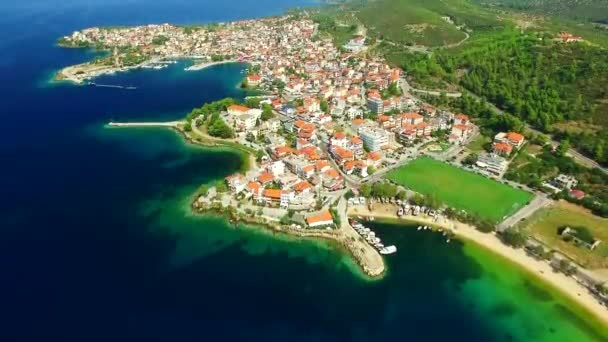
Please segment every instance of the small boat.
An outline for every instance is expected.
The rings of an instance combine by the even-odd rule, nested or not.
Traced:
[[[417,230],[420,231],[422,228],[422,226],[418,226]]]
[[[396,253],[397,249],[396,246],[392,245],[390,246],[388,246],[381,249],[380,250],[379,252],[384,255],[386,255]]]
[[[429,227],[425,225],[423,228],[425,230],[427,230]]]
[[[399,208],[398,213],[397,211],[397,215],[400,216],[398,217],[403,216],[404,212],[403,208]]]
[[[446,243],[450,243],[451,240],[448,238],[446,241]]]

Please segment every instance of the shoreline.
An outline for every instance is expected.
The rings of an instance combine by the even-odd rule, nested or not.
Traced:
[[[148,65],[154,63],[158,60],[153,58],[136,65],[126,66],[95,65],[94,63],[90,62],[67,66],[55,72],[53,77],[51,78],[51,82],[69,82],[78,85],[82,85],[100,76],[107,75],[139,69]],[[184,69],[186,71],[200,71],[215,66],[225,64],[242,63],[236,60],[225,60],[223,61],[196,63]],[[172,56],[168,59],[191,60],[196,60],[196,58],[189,56]]]
[[[236,63],[240,63],[239,61],[235,60],[224,60],[226,61],[206,62],[200,63],[196,63],[184,69],[186,71],[198,71],[214,66],[218,65]]]
[[[380,259],[375,260],[365,249],[374,249],[364,241],[352,238],[349,234],[348,228],[344,226],[330,230],[299,228],[293,228],[289,226],[281,225],[278,221],[272,220],[266,217],[257,215],[249,216],[242,213],[237,213],[235,207],[223,207],[219,205],[203,207],[198,200],[198,196],[195,195],[191,205],[191,210],[196,214],[215,214],[220,215],[228,220],[230,224],[235,225],[241,223],[258,226],[271,232],[302,239],[321,240],[336,245],[348,254],[365,276],[367,280],[381,280],[386,274],[386,266],[380,254],[376,253]],[[353,228],[351,227],[352,232],[356,234]]]
[[[528,272],[549,285],[554,289],[579,305],[604,325],[608,327],[608,309],[600,304],[589,292],[586,288],[573,279],[553,270],[549,263],[536,259],[527,254],[524,249],[515,249],[503,243],[494,233],[490,234],[481,232],[470,225],[446,219],[436,222],[432,218],[419,216],[405,215],[399,218],[395,215],[397,208],[391,212],[370,211],[366,208],[349,208],[349,216],[372,217],[392,223],[406,222],[422,224],[451,231],[458,237],[482,247],[503,258],[519,266]]]
[[[234,207],[223,207],[213,206],[205,208],[199,205],[198,196],[194,195],[190,206],[192,211],[197,214],[214,213],[219,214],[227,218],[231,224],[241,222],[248,224],[259,225],[272,232],[279,233],[298,238],[324,240],[335,244],[344,249],[355,262],[361,271],[371,280],[381,280],[386,273],[386,264],[382,256],[370,245],[359,237],[355,230],[350,225],[347,220],[343,220],[341,226],[331,230],[307,229],[299,229],[281,225],[277,222],[261,217],[249,217],[243,214],[239,215]],[[233,142],[211,137],[207,140],[201,140],[192,136],[192,132],[186,132],[181,128],[182,121],[170,121],[168,122],[109,122],[106,127],[121,128],[147,128],[154,127],[169,128],[181,134],[187,142],[204,147],[226,147],[248,154],[249,158],[244,158],[245,168],[250,169],[258,166],[253,154],[248,151],[235,147]],[[208,137],[199,137],[204,139]]]

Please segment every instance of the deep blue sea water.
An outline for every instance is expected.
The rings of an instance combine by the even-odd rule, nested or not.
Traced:
[[[57,68],[91,59],[93,52],[54,47],[56,38],[81,28],[99,25],[127,25],[168,22],[184,24],[238,19],[278,14],[292,6],[315,4],[310,0],[140,1],[118,1],[54,0],[0,3],[0,153],[0,329],[0,341],[219,341],[223,340],[308,341],[444,340],[449,338],[466,341],[572,341],[600,340],[606,336],[591,327],[585,316],[566,307],[570,303],[546,291],[525,273],[472,247],[457,243],[446,245],[439,235],[422,235],[413,230],[377,223],[378,232],[399,246],[400,253],[388,260],[389,272],[383,281],[364,281],[348,257],[325,244],[294,240],[249,227],[229,227],[222,218],[192,216],[188,208],[190,197],[199,184],[226,176],[240,168],[240,157],[231,151],[191,147],[173,132],[160,129],[110,129],[103,126],[110,120],[170,120],[182,117],[190,108],[225,96],[243,97],[238,87],[244,65],[223,65],[198,72],[183,72],[186,61],[161,71],[149,70],[103,77],[100,83],[137,85],[137,91],[49,84],[48,80]]]

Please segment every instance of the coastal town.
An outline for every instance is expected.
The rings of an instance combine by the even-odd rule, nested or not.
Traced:
[[[480,138],[480,128],[469,115],[431,105],[410,91],[404,71],[388,64],[382,59],[368,54],[364,32],[355,34],[344,46],[335,46],[333,40],[319,37],[317,24],[304,14],[278,17],[192,27],[183,27],[166,24],[121,28],[89,28],[62,38],[60,42],[64,46],[91,47],[109,51],[108,55],[92,62],[65,68],[58,73],[57,79],[81,83],[88,82],[100,75],[140,68],[159,68],[178,59],[192,59],[196,62],[187,68],[193,71],[221,63],[235,62],[246,63],[243,85],[262,94],[242,101],[225,101],[212,112],[194,111],[184,120],[166,125],[180,131],[191,141],[220,145],[224,142],[240,146],[253,155],[248,170],[228,176],[219,183],[206,186],[193,200],[193,209],[202,212],[214,211],[228,212],[233,220],[268,225],[278,231],[299,236],[325,239],[337,242],[349,251],[368,276],[377,277],[386,272],[383,256],[401,252],[389,241],[383,241],[364,223],[377,217],[421,223],[421,230],[440,229],[448,244],[454,234],[495,248],[508,258],[514,252],[500,239],[519,223],[554,204],[551,194],[565,192],[575,200],[585,196],[572,175],[560,174],[543,185],[547,192],[504,178],[513,160],[529,143],[523,132],[496,132],[483,153],[472,153],[469,146]],[[407,167],[416,168],[422,163],[438,165],[454,175],[444,186],[431,189],[438,193],[459,182],[459,174],[474,178],[473,183],[489,182],[513,198],[511,203],[503,197],[505,209],[487,214],[439,203],[432,193],[419,190],[402,173]],[[566,292],[580,292],[581,285],[587,289],[588,308],[603,310],[608,298],[600,288],[604,281],[556,252],[545,261],[534,263],[546,277],[558,277],[544,270],[549,265],[567,275],[567,280],[560,280]],[[523,245],[530,255],[511,257],[527,265],[540,244],[536,241],[524,241]],[[490,223],[493,227],[490,234],[484,234],[476,229]],[[596,239],[588,248],[595,248],[602,242]],[[572,226],[562,234],[577,232]]]

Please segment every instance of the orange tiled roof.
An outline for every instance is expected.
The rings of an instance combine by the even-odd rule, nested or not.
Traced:
[[[294,190],[298,192],[302,192],[306,190],[311,188],[311,185],[306,181],[302,181],[300,182],[295,184],[293,188],[294,188]]]
[[[258,176],[258,181],[263,184],[270,182],[274,180],[274,176],[272,174],[268,173],[263,173]]]
[[[246,112],[250,110],[250,108],[240,105],[230,105],[227,110],[234,111]]]
[[[507,135],[507,139],[518,142],[520,142],[524,140],[524,136],[518,133],[514,132],[508,132]]]
[[[336,132],[335,134],[334,132],[333,138],[336,139],[344,139],[346,137],[345,133],[341,132]]]
[[[496,143],[493,145],[493,149],[496,151],[504,152],[507,153],[511,153],[512,149],[512,146],[508,144],[504,143]]]
[[[306,219],[308,224],[312,224],[316,223],[329,221],[333,221],[333,219],[330,212],[326,210],[319,214],[311,216],[310,216]]]
[[[459,114],[455,116],[455,119],[460,120],[462,120],[469,121],[469,117],[467,115],[461,114]]]
[[[261,186],[260,184],[256,182],[250,181],[247,185],[248,189],[249,189],[253,192],[257,193],[259,190]]]
[[[269,198],[276,199],[280,199],[282,192],[282,190],[278,189],[265,189],[263,192],[263,196]]]
[[[370,152],[369,154],[368,152],[367,158],[372,160],[377,161],[382,159],[382,155],[378,152]]]

